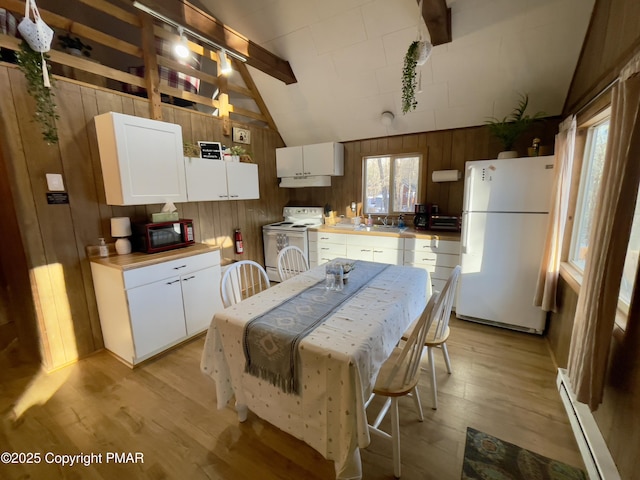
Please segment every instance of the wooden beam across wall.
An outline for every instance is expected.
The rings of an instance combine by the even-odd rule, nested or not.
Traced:
[[[162,2],[158,0],[141,0],[139,3],[183,26],[209,39],[219,45],[246,58],[246,63],[263,72],[288,84],[296,83],[297,81],[289,62],[273,54],[235,31],[205,12],[199,9],[185,0],[177,0],[169,2]]]
[[[155,47],[155,37],[153,31],[153,18],[146,13],[140,12],[142,27],[143,57],[145,66],[145,79],[147,94],[149,101],[149,110],[150,118],[156,120],[162,120],[161,95],[159,90],[160,78],[159,78],[157,57]]]
[[[418,4],[422,1],[422,15],[430,35],[432,45],[435,46],[452,42],[451,17],[451,9],[446,7],[446,0],[417,0]]]

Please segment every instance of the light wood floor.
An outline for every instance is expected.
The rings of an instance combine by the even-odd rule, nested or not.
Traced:
[[[199,361],[204,341],[202,337],[132,371],[103,351],[74,365],[48,375],[39,375],[34,368],[5,353],[0,359],[0,411],[2,415],[0,451],[33,452],[61,454],[103,453],[102,464],[68,467],[46,464],[44,457],[40,465],[0,465],[1,479],[210,479],[334,479],[334,465],[305,444],[250,414],[248,421],[240,425],[233,409],[216,410],[214,384],[199,372]],[[437,351],[439,410],[431,410],[428,375],[424,371],[420,389],[426,417],[424,423],[417,422],[411,399],[404,401],[401,416],[403,479],[460,479],[466,432],[468,426],[569,464],[583,466],[555,385],[555,371],[543,338],[454,319],[448,344],[453,366],[453,375],[446,375],[441,355]],[[362,452],[364,479],[393,479],[389,444],[374,436],[370,446]],[[144,463],[119,465],[106,462],[106,452],[143,452]]]

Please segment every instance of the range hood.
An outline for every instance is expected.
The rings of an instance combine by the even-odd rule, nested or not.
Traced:
[[[331,176],[303,176],[299,177],[282,177],[279,186],[283,188],[291,188],[314,187],[327,187],[331,186]]]

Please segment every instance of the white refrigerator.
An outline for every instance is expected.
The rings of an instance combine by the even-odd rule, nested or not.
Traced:
[[[466,161],[461,239],[461,269],[456,305],[456,317],[533,333],[542,333],[545,327],[546,313],[533,305],[536,285],[547,227],[551,191],[554,173],[554,156],[474,161]]]

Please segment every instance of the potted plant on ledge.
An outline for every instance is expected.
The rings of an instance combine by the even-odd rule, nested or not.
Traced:
[[[507,116],[502,119],[492,117],[486,122],[492,135],[499,139],[503,143],[504,150],[498,154],[498,158],[515,158],[519,156],[517,151],[513,150],[513,147],[518,138],[530,127],[532,123],[545,115],[545,112],[538,112],[531,116],[527,115],[525,112],[528,106],[528,94],[522,94],[517,107]]]
[[[71,54],[77,56],[81,56],[90,57],[90,52],[92,51],[92,47],[90,45],[86,44],[78,37],[74,37],[67,33],[67,34],[59,36],[59,40],[60,46]]]

